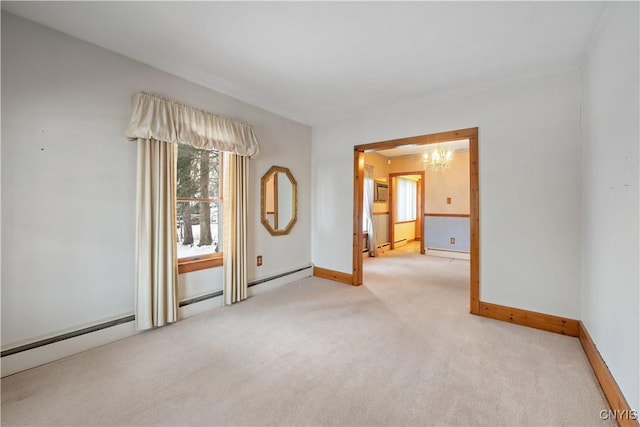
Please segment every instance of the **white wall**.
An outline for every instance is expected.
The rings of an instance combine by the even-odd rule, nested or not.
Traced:
[[[481,296],[483,301],[574,318],[579,318],[580,266],[580,128],[579,121],[580,75],[577,69],[561,75],[547,76],[490,87],[464,91],[434,98],[404,110],[325,124],[313,128],[312,159],[313,178],[312,259],[315,265],[344,272],[351,272],[353,152],[353,145],[479,126],[479,140]]]
[[[262,147],[261,157],[251,162],[250,177],[253,186],[250,194],[248,234],[249,280],[260,279],[310,264],[310,155],[311,133],[310,128],[223,95],[85,42],[3,12],[2,23],[2,349],[81,326],[132,313],[134,305],[134,219],[136,146],[124,138],[123,131],[129,118],[132,95],[140,89],[157,93],[252,124]],[[288,167],[297,180],[299,193],[298,219],[289,236],[271,236],[260,222],[260,178],[273,164]],[[180,278],[180,297],[185,298],[222,288],[219,269],[187,274]],[[264,266],[255,268],[255,255],[263,255]]]
[[[583,281],[581,318],[609,368],[633,409],[640,410],[640,345],[639,288],[640,284],[639,217],[639,85],[639,20],[638,2],[626,3],[612,2],[591,48],[584,67],[582,122],[583,135],[582,182],[583,189],[582,208],[583,214],[582,231],[583,243],[582,276]]]

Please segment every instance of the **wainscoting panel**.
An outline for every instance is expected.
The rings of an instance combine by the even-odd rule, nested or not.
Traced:
[[[465,217],[454,214],[447,216],[425,214],[424,229],[425,243],[426,249],[433,249],[462,252],[470,252],[470,220],[468,216]],[[451,238],[455,238],[455,242],[451,243]]]

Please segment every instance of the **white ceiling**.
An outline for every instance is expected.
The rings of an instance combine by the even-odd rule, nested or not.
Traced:
[[[8,2],[2,1],[2,9],[85,40],[300,122],[312,125],[331,120],[401,107],[448,90],[520,78],[545,72],[556,72],[579,64],[606,3],[600,2]]]

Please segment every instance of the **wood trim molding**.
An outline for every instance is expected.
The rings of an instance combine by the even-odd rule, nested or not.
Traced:
[[[389,215],[389,211],[385,211],[387,212],[373,212],[372,215]]]
[[[197,271],[210,268],[219,267],[223,266],[223,254],[219,253],[220,254],[216,254],[205,256],[199,259],[194,259],[182,261],[178,261],[178,274],[180,274]]]
[[[353,283],[353,276],[354,275],[337,271],[314,266],[313,269],[313,276],[322,278],[334,281],[351,285],[357,285]]]
[[[364,186],[365,164],[365,156],[364,151],[354,148],[354,180],[353,217],[352,266],[352,270],[351,279],[349,283],[358,286],[363,284],[363,271],[362,267],[363,251],[363,203],[364,197],[363,190]]]
[[[427,208],[425,207],[426,201],[426,197],[425,176],[423,173],[420,180],[417,183],[417,188],[416,219],[414,231],[415,233],[415,240],[422,242],[422,238],[424,233],[425,223],[423,214]],[[421,243],[420,246],[420,254],[425,255],[426,251],[425,245]]]
[[[421,171],[407,171],[390,173],[388,174],[390,182],[391,178],[396,178],[409,175],[420,175],[422,180],[423,178],[424,180],[424,170],[419,170]]]
[[[477,137],[478,129],[477,127],[473,128],[470,128],[431,134],[404,138],[371,143],[359,145],[357,147],[362,150],[372,149],[379,150],[394,148],[405,145],[418,145],[438,143],[468,138]]]
[[[480,213],[479,202],[479,174],[478,151],[478,128],[472,128],[473,131],[469,138],[469,160],[470,182],[470,312],[473,314],[479,314],[480,310],[480,246],[479,242],[480,226],[479,217]]]
[[[512,323],[578,338],[596,378],[611,409],[606,414],[609,418],[614,418],[620,427],[636,427],[640,425],[638,412],[632,410],[594,343],[582,321],[510,307],[487,303],[480,301],[480,316]]]
[[[573,337],[578,337],[579,331],[579,321],[574,319],[567,318],[505,306],[480,301],[480,315],[485,317],[543,330]]]
[[[417,222],[417,219],[413,219],[415,220],[399,221],[398,221],[393,224],[400,224],[413,223]]]
[[[456,213],[425,213],[424,216],[427,217],[427,216],[432,217],[463,217],[467,218],[470,217],[470,214]]]
[[[601,356],[582,321],[578,322],[579,333],[578,337],[589,362],[612,411],[610,416],[615,418],[619,426],[624,427],[638,426],[638,415],[636,411],[635,416],[615,380]]]
[[[388,235],[390,244],[389,249],[394,251],[395,247],[395,223],[396,209],[394,208],[395,204],[395,190],[394,185],[395,181],[390,173],[387,178],[388,186],[388,194],[387,205],[389,209],[388,224]],[[362,269],[362,265],[359,267]]]

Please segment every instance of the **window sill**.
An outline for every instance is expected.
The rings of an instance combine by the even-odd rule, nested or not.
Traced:
[[[223,253],[219,253],[196,258],[190,258],[178,260],[178,273],[180,274],[212,268],[219,267],[223,265]]]

